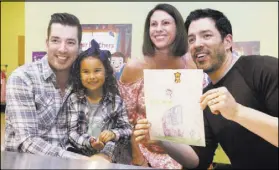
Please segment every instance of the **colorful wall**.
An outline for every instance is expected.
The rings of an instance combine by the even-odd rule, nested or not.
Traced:
[[[47,26],[50,19],[50,15],[56,12],[68,12],[77,16],[80,20],[82,24],[132,24],[132,40],[131,57],[141,58],[142,56],[141,48],[142,48],[144,25],[145,19],[148,13],[158,2],[25,2],[25,25],[26,30],[25,34],[26,38],[25,58],[25,62],[32,62],[32,51],[38,51],[45,50],[45,43]],[[200,8],[211,8],[221,10],[230,20],[232,24],[234,41],[260,41],[260,53],[273,56],[278,57],[278,2],[243,2],[240,6],[239,2],[166,2],[173,5],[180,11],[183,18],[186,19],[187,15],[193,10]]]
[[[25,3],[23,2],[1,2],[1,65],[4,64],[8,64],[7,72],[8,76],[15,68],[19,66],[19,56],[18,58],[19,48],[18,39],[24,37],[25,33]],[[24,55],[22,55],[20,59],[24,60]],[[2,65],[1,68],[2,70]]]
[[[1,2],[1,64],[8,64],[8,76],[20,64],[19,55],[20,51],[18,38],[26,35],[25,42],[25,57],[23,54],[23,62],[32,62],[31,55],[33,51],[38,51],[45,50],[45,43],[47,26],[51,14],[55,12],[67,12],[72,13],[79,17],[82,24],[118,24],[125,23],[132,24],[132,57],[142,57],[141,50],[143,36],[144,22],[146,16],[149,10],[153,8],[158,2],[94,2]],[[238,2],[168,2],[178,8],[184,19],[193,10],[199,8],[213,8],[223,11],[228,17],[233,25],[234,41],[260,41],[260,50],[261,54],[267,54],[278,58],[278,6],[277,2],[243,2],[240,6]],[[220,148],[216,152],[215,161],[228,163],[229,161]],[[2,114],[1,116],[1,125],[2,123]]]

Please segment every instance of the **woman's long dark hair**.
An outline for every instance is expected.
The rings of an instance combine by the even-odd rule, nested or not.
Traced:
[[[87,50],[80,53],[75,61],[71,70],[71,75],[73,83],[73,92],[77,94],[79,98],[81,98],[85,97],[85,92],[86,88],[82,85],[80,71],[81,63],[85,58],[92,57],[99,59],[102,63],[105,69],[105,81],[103,87],[103,96],[100,102],[101,103],[103,103],[105,98],[109,96],[110,94],[112,97],[112,103],[114,109],[115,103],[115,96],[120,94],[119,93],[117,82],[114,76],[113,69],[111,66],[109,58],[111,57],[111,53],[109,51],[105,50],[100,50],[99,45],[93,38],[91,42],[91,47],[87,49]]]

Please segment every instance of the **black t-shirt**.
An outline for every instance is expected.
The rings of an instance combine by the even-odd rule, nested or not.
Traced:
[[[200,163],[198,168],[207,168],[212,161],[214,153],[218,143],[218,141],[230,160],[233,168],[274,168],[278,169],[278,148],[274,146],[257,135],[251,132],[237,123],[226,119],[221,114],[217,115],[212,114],[208,106],[204,111],[205,134],[206,140],[206,147],[199,147],[193,146],[194,149],[200,157]],[[225,86],[233,96],[237,102],[247,107],[255,109],[275,117],[278,117],[278,59],[270,56],[242,56],[219,82],[214,85],[210,83],[204,90],[204,92],[214,88]]]

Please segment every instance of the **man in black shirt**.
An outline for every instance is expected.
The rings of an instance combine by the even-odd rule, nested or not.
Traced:
[[[205,89],[200,101],[202,109],[204,109],[204,119],[205,127],[206,147],[189,146],[185,146],[182,152],[187,152],[189,157],[194,157],[192,148],[198,156],[199,161],[197,168],[208,168],[212,161],[218,142],[220,144],[229,158],[233,169],[261,168],[274,169],[278,169],[278,59],[270,56],[242,56],[238,58],[233,57],[232,52],[232,28],[230,22],[222,12],[210,9],[198,9],[190,13],[185,22],[185,26],[188,36],[189,51],[198,69],[202,69],[209,75],[211,82]],[[136,141],[144,141],[148,132],[149,125],[146,119],[137,120],[134,133]],[[190,163],[184,163],[188,160],[186,156],[184,161],[174,156],[172,157],[186,167],[190,167]],[[167,147],[161,142],[166,151],[172,156],[171,151],[172,147]]]
[[[198,68],[203,70],[209,75],[211,82],[205,89],[200,101],[201,106],[204,110],[204,115],[206,142],[206,147],[193,147],[199,157],[199,168],[207,168],[211,162],[218,143],[220,144],[230,159],[233,168],[274,168],[278,169],[278,72],[278,59],[270,56],[242,56],[238,59],[234,59],[232,55],[232,28],[230,22],[224,14],[218,11],[210,9],[199,9],[190,13],[185,22],[185,26],[188,36],[189,51]]]

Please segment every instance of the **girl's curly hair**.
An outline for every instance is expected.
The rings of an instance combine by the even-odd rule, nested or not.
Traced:
[[[105,102],[104,101],[105,97],[111,95],[112,97],[113,105],[113,109],[115,105],[115,96],[120,94],[119,93],[117,82],[114,76],[113,69],[111,66],[110,61],[111,54],[109,51],[105,50],[100,50],[99,45],[93,38],[91,42],[91,47],[87,49],[87,50],[80,53],[74,63],[71,69],[71,74],[73,85],[73,92],[77,94],[79,98],[84,98],[85,96],[85,92],[86,88],[82,85],[80,71],[81,63],[85,58],[92,57],[99,59],[102,63],[105,69],[105,81],[103,87],[103,96],[100,102],[101,103]]]

